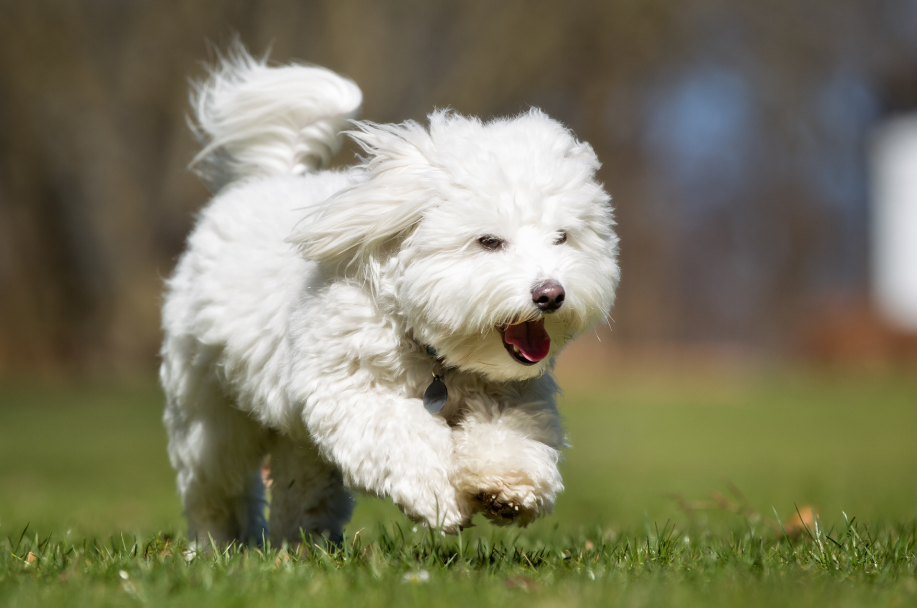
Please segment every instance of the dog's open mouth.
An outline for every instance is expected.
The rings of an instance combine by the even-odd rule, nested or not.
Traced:
[[[524,365],[533,365],[544,359],[549,353],[551,340],[544,327],[544,319],[539,319],[535,321],[528,321],[515,324],[496,327],[501,335],[504,347],[516,361]]]

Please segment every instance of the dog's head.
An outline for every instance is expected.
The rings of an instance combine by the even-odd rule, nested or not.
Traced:
[[[499,380],[530,378],[544,372],[552,358],[577,335],[609,314],[618,280],[617,243],[609,197],[594,177],[599,164],[591,146],[577,141],[568,130],[536,109],[518,117],[485,123],[447,112],[431,114],[429,131],[413,121],[398,125],[359,124],[353,136],[367,151],[362,182],[336,195],[325,205],[319,218],[296,237],[307,257],[370,285],[380,305],[401,316],[417,342],[433,348],[448,366],[478,372]]]

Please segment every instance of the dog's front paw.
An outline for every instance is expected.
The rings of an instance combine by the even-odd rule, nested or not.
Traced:
[[[517,496],[512,496],[502,491],[483,491],[472,497],[478,510],[493,523],[500,526],[514,524],[525,526],[533,520],[537,518],[540,512],[532,497],[527,501]],[[526,507],[526,501],[532,506]]]
[[[557,493],[564,489],[557,466],[560,454],[553,441],[561,433],[556,425],[556,418],[546,415],[536,415],[521,407],[508,409],[494,419],[490,413],[493,409],[469,414],[453,432],[453,446],[451,480],[457,492],[469,502],[475,512],[480,512],[497,525],[514,524],[524,526],[540,516],[551,512]]]
[[[415,494],[393,495],[396,503],[409,519],[426,527],[448,534],[454,534],[463,528],[469,526],[471,518],[475,512],[474,504],[454,489],[450,484],[446,484],[438,493],[434,494],[422,491]]]
[[[458,453],[454,462],[453,483],[457,491],[461,493],[470,504],[474,512],[480,512],[496,525],[516,525],[525,526],[540,516],[551,512],[557,493],[564,489],[556,464],[558,452],[541,443],[530,442],[526,449],[514,457],[498,453],[467,455],[460,459]]]

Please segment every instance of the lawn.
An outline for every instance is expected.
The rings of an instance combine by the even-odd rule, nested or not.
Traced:
[[[521,602],[541,606],[620,605],[753,606],[848,606],[917,605],[917,379],[906,374],[771,370],[738,373],[622,371],[587,381],[567,377],[563,409],[572,443],[562,467],[566,486],[554,514],[525,530],[493,528],[483,521],[460,537],[443,538],[414,527],[387,502],[362,498],[340,551],[315,549],[298,556],[277,548],[194,555],[188,552],[161,425],[161,395],[152,380],[117,384],[8,382],[0,386],[0,606],[192,605],[196,606],[324,605],[503,605]],[[804,528],[793,521],[797,510],[818,513]]]

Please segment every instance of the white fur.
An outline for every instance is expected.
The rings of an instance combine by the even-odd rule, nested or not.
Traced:
[[[206,145],[199,159],[229,183],[203,211],[169,285],[165,306],[161,377],[166,394],[170,453],[192,536],[258,541],[265,532],[263,488],[257,473],[264,455],[271,454],[272,491],[271,534],[275,540],[299,540],[302,534],[339,540],[353,505],[347,487],[391,498],[410,518],[451,533],[481,510],[498,523],[525,523],[550,510],[562,485],[557,465],[563,441],[551,372],[553,358],[576,336],[607,316],[618,280],[617,247],[609,198],[594,176],[599,164],[591,148],[538,110],[486,123],[445,111],[431,114],[429,129],[411,121],[398,125],[357,124],[352,136],[368,155],[360,166],[342,172],[316,172],[339,146],[340,130],[362,99],[354,84],[320,68],[296,66],[270,68],[238,49],[197,91],[197,122]],[[549,356],[533,366],[520,365],[506,352],[497,325],[543,317],[552,342]],[[440,414],[429,415],[420,401],[436,362],[427,347],[442,358],[450,398]],[[547,279],[559,280],[566,289],[566,302],[554,314],[543,314],[532,304],[532,286]],[[487,234],[506,240],[502,251],[486,251],[477,241]],[[509,516],[495,512],[491,500],[509,506]]]

